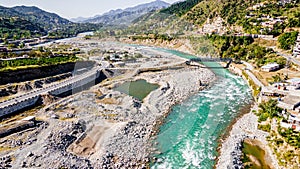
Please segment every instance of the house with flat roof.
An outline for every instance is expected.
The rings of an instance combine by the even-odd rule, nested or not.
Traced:
[[[290,85],[295,87],[295,89],[299,89],[300,87],[300,78],[293,78],[286,81],[290,84]]]
[[[297,58],[300,58],[300,33],[299,33],[294,47],[293,52],[293,56]]]
[[[269,64],[262,66],[261,69],[262,71],[269,72],[277,70],[280,68],[279,64],[275,63],[269,63]]]
[[[300,130],[300,116],[299,112],[291,111],[287,113],[285,111],[284,116],[286,119],[287,120],[283,120],[280,122],[280,126],[286,128],[292,128],[294,130],[299,132]]]
[[[279,101],[278,102],[278,107],[288,110],[294,110],[298,107],[300,106],[300,96],[288,95],[286,96]]]

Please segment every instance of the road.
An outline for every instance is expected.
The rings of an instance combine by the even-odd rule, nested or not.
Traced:
[[[255,69],[253,67],[250,63],[243,61],[242,62],[245,66],[246,64],[246,68],[245,71],[247,75],[251,78],[256,85],[262,88],[264,87],[263,83],[259,80],[257,78],[251,71]]]
[[[34,90],[31,91],[22,95],[20,95],[5,101],[0,103],[0,108],[2,108],[6,107],[10,105],[16,104],[26,100],[32,98],[39,96],[43,94],[46,94],[59,88],[65,87],[65,86],[74,84],[75,83],[84,79],[85,78],[94,74],[101,69],[100,68],[100,67],[96,67],[84,73],[83,74],[71,77],[61,82],[54,84],[50,84],[50,85],[43,88],[38,89]]]
[[[284,57],[288,60],[300,67],[300,61],[299,61],[290,55],[286,54],[276,51],[277,54]]]
[[[274,50],[276,53],[277,54],[285,58],[289,61],[290,61],[300,67],[300,61],[299,61],[296,59],[291,55],[282,53],[283,52],[278,51],[278,48],[275,46],[271,46],[273,47],[269,47],[269,48]]]

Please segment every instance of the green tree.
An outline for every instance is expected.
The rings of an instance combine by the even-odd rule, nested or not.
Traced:
[[[265,114],[269,114],[267,115],[271,118],[278,116],[278,113],[282,111],[282,109],[277,106],[278,102],[277,100],[270,99],[269,101],[261,103],[259,106],[260,110],[259,111],[260,115]]]
[[[283,34],[279,36],[278,40],[279,44],[279,47],[282,49],[288,50],[292,49],[293,45],[295,45],[295,43],[297,39],[298,32],[296,31],[292,32],[283,33]]]

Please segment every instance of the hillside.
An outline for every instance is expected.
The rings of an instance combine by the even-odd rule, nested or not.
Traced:
[[[33,6],[34,7],[20,6],[15,6],[17,7],[13,7],[12,9],[23,15],[25,19],[35,23],[39,23],[47,30],[55,29],[56,28],[60,26],[69,24],[71,23],[69,20],[65,19],[54,13],[50,13]]]
[[[162,13],[170,14],[170,15],[174,14],[180,16],[184,15],[185,14],[190,10],[196,5],[203,0],[185,0],[187,1],[178,2],[174,4],[167,8],[160,11]]]
[[[61,17],[56,14],[47,12],[40,9],[36,7],[18,6],[10,8],[3,7],[0,7],[0,16],[3,17],[7,18],[16,17],[26,20],[33,23],[34,24],[40,24],[43,28],[47,30],[51,30],[63,25],[70,24],[71,22]]]
[[[81,32],[96,30],[100,28],[102,24],[92,24],[86,23],[82,24],[74,23],[66,19],[65,19],[54,13],[50,13],[46,11],[40,9],[36,7],[18,6],[10,8],[0,6],[0,16],[1,20],[0,25],[0,38],[5,39],[9,39],[13,38],[15,39],[36,37],[49,34],[51,38],[61,38],[73,36]]]
[[[168,7],[171,4],[158,0],[152,2],[144,4],[138,5],[134,7],[123,9],[112,10],[102,15],[91,18],[83,21],[83,22],[94,23],[102,23],[106,25],[128,25],[134,20],[139,17],[152,11]]]
[[[178,2],[162,10],[148,13],[135,19],[127,29],[115,29],[114,34],[118,35],[135,34],[147,34],[151,33],[166,34],[164,33],[180,35],[184,34],[189,35],[197,33],[218,33],[222,34],[227,33],[242,33],[255,34],[272,35],[277,36],[283,33],[287,29],[292,29],[300,26],[300,0],[292,1],[280,0],[276,1],[258,0],[238,0],[234,1],[228,0],[185,0],[187,1]]]
[[[20,18],[14,17],[14,18],[7,19],[9,18],[0,18],[0,38],[7,39],[12,39],[12,38],[16,39],[25,38],[36,37],[47,34],[45,30],[39,25]]]

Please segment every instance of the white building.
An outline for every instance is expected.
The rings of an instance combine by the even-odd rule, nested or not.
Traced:
[[[300,96],[288,95],[284,97],[279,101],[278,102],[278,107],[289,110],[294,110],[298,107],[300,106]]]
[[[300,58],[300,33],[299,33],[297,38],[296,43],[294,47],[293,54],[294,57]]]
[[[293,113],[290,113],[290,115],[288,115],[287,121],[282,121],[280,122],[280,126],[286,128],[292,128],[294,130],[299,132],[300,130],[300,117],[299,113],[295,112],[291,112]]]
[[[279,64],[275,63],[270,63],[261,67],[262,71],[269,72],[274,71],[280,68]]]
[[[294,78],[292,79],[287,80],[287,81],[292,87],[293,85],[295,89],[298,89],[300,86],[300,78]]]

